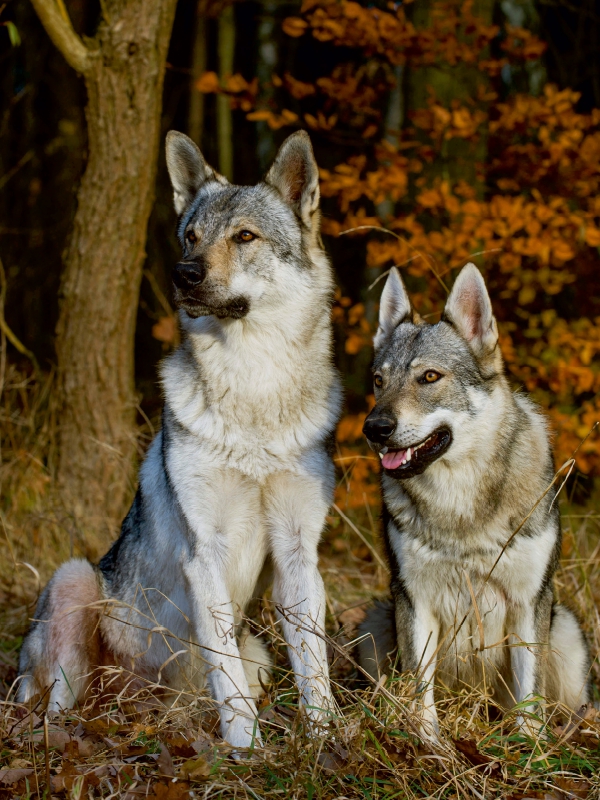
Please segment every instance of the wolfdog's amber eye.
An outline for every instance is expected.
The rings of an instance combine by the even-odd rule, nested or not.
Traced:
[[[243,242],[249,242],[257,238],[255,234],[247,230],[242,230],[238,235],[239,240]]]
[[[433,370],[428,370],[423,376],[423,381],[427,383],[432,383],[438,381],[442,377],[441,374]]]
[[[187,232],[185,237],[188,243],[192,244],[196,243],[197,239],[195,232],[191,230]]]
[[[378,388],[380,388],[383,384],[383,378],[380,374],[376,374],[374,377],[374,385]]]

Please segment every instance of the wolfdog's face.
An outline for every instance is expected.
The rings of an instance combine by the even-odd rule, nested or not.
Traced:
[[[209,315],[225,318],[242,318],[255,308],[273,307],[303,282],[302,273],[310,268],[309,252],[318,240],[319,216],[318,170],[307,133],[299,132],[286,139],[264,181],[254,186],[234,186],[207,165],[197,146],[184,134],[171,131],[167,137],[167,163],[174,191],[174,205],[179,217],[178,234],[183,251],[183,258],[172,270],[175,303],[192,318]]]
[[[461,272],[448,299],[441,321],[433,325],[423,322],[412,309],[398,270],[392,268],[381,298],[379,328],[376,335],[373,371],[376,405],[365,421],[363,430],[371,446],[380,456],[385,473],[400,479],[409,478],[422,473],[444,455],[446,461],[458,460],[477,436],[475,429],[477,415],[485,409],[503,368],[498,343],[497,327],[483,278],[475,266],[469,263]]]

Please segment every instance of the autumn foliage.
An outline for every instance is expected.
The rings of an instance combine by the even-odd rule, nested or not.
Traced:
[[[332,169],[322,170],[322,195],[335,200],[338,215],[324,219],[324,234],[366,236],[367,287],[393,265],[399,265],[421,313],[432,321],[438,318],[455,270],[471,259],[484,270],[500,325],[502,348],[514,383],[523,387],[549,412],[556,435],[556,455],[559,465],[576,453],[578,469],[587,474],[600,473],[600,437],[590,432],[600,415],[600,315],[594,296],[600,259],[600,110],[577,112],[578,94],[543,83],[536,94],[516,91],[511,76],[525,81],[546,47],[531,31],[487,21],[473,13],[473,2],[431,2],[426,24],[413,20],[415,3],[383,10],[341,0],[306,0],[300,16],[286,19],[283,30],[292,38],[310,36],[343,52],[332,73],[309,83],[288,75],[272,76],[280,105],[261,107],[259,87],[235,75],[226,87],[207,76],[201,90],[228,91],[235,105],[247,111],[250,119],[266,121],[272,128],[301,125],[323,136],[342,136],[356,144],[351,155]],[[370,346],[373,323],[363,305],[342,297],[333,312],[346,331],[346,352],[353,355]],[[386,130],[385,108],[400,65],[403,71],[408,110],[400,130]],[[339,436],[342,459],[348,455],[347,445],[360,437],[361,415],[343,420]],[[456,83],[437,94],[432,69],[445,70]],[[410,85],[425,83],[424,102],[418,103]],[[354,466],[358,472],[374,470],[368,461]]]

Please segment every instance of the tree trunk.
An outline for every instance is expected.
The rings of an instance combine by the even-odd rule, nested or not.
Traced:
[[[66,508],[73,510],[82,530],[96,533],[114,529],[115,520],[122,514],[133,487],[136,440],[135,432],[134,335],[137,304],[144,259],[147,224],[153,202],[161,117],[163,77],[176,0],[115,0],[103,4],[104,18],[94,39],[85,46],[64,18],[57,20],[53,0],[32,0],[43,23],[64,56],[84,77],[88,95],[86,114],[90,155],[78,193],[73,231],[65,255],[56,346],[57,351],[60,434],[57,479]]]
[[[232,112],[229,97],[225,94],[217,94],[217,125],[219,170],[229,181],[233,180],[233,125]],[[233,73],[234,65],[235,39],[235,19],[233,6],[229,5],[223,9],[218,19],[218,43],[219,77],[222,82]]]

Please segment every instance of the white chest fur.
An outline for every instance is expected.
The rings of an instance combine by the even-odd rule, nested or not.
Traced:
[[[284,329],[267,325],[255,326],[234,320],[225,327],[210,318],[191,335],[188,344],[169,359],[163,369],[163,378],[168,404],[176,419],[195,439],[206,467],[235,469],[259,482],[280,469],[295,470],[302,455],[323,441],[324,433],[334,429],[340,402],[340,394],[335,373],[330,363],[330,332],[326,315],[308,338],[300,339],[292,324]]]

